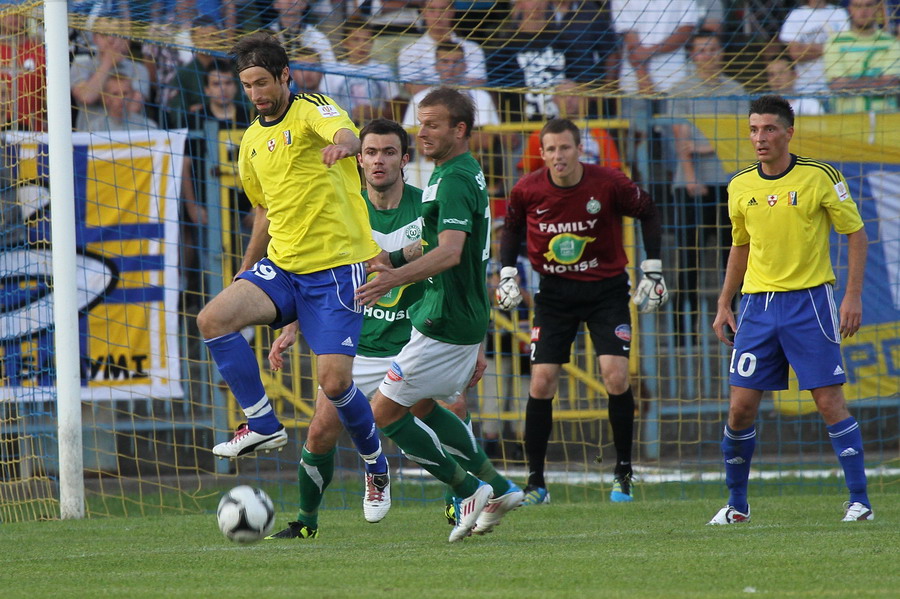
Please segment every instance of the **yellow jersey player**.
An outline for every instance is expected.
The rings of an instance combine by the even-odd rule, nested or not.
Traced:
[[[755,421],[763,391],[788,388],[788,366],[794,367],[801,389],[809,389],[826,424],[833,447],[844,473],[850,496],[843,521],[871,520],[874,516],[868,497],[861,433],[857,422],[848,412],[841,385],[846,381],[840,349],[841,338],[855,335],[861,323],[861,291],[866,258],[867,238],[860,215],[841,173],[829,164],[789,153],[789,146],[794,130],[794,113],[789,103],[781,96],[763,96],[750,103],[748,130],[759,162],[738,172],[729,183],[728,194],[733,241],[713,329],[720,340],[733,348],[730,366],[731,399],[722,445],[729,501],[708,524],[721,525],[750,521],[747,497],[749,470],[756,440]],[[836,279],[830,259],[829,238],[831,228],[848,240],[848,276],[839,311],[836,307],[833,286]],[[732,299],[740,288],[743,294],[737,323],[732,310]],[[735,332],[733,344],[727,337],[725,326]]]
[[[367,473],[381,485],[388,484],[387,462],[382,452],[368,400],[352,381],[352,366],[363,321],[362,306],[354,300],[355,289],[366,280],[365,263],[381,252],[373,239],[355,161],[360,145],[354,123],[330,98],[319,94],[293,94],[289,91],[290,71],[286,51],[269,33],[259,32],[241,38],[231,50],[243,89],[260,115],[245,132],[240,146],[239,169],[244,189],[254,206],[254,228],[238,274],[232,284],[215,297],[198,315],[198,328],[222,376],[231,389],[248,419],[230,440],[215,445],[213,453],[222,458],[234,458],[284,446],[288,437],[264,391],[254,353],[239,331],[249,325],[268,325],[275,329],[297,320],[307,342],[317,357],[317,381],[336,408],[366,465]]]

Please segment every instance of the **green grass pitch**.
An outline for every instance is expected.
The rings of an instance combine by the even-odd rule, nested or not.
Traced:
[[[213,514],[12,523],[0,525],[0,575],[3,598],[68,598],[289,597],[308,598],[409,597],[545,598],[549,597],[674,598],[782,597],[793,598],[900,597],[900,495],[895,484],[872,496],[877,520],[863,523],[841,523],[841,495],[834,493],[751,498],[753,522],[725,527],[704,526],[723,502],[708,500],[640,500],[630,504],[611,504],[606,500],[528,507],[510,513],[493,534],[447,544],[449,530],[438,503],[396,505],[383,523],[366,524],[361,509],[329,509],[320,514],[320,537],[314,540],[266,541],[250,546],[235,545],[219,534]],[[279,512],[275,528],[280,530],[293,515]]]

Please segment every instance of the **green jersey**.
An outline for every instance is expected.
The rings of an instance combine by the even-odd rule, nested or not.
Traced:
[[[365,307],[364,322],[357,351],[361,356],[373,357],[395,356],[410,339],[411,327],[408,308],[422,296],[422,284],[413,284],[395,288],[381,298],[374,307]],[[422,238],[421,202],[423,193],[421,189],[407,184],[404,188],[400,203],[396,209],[377,210],[368,199],[367,191],[361,192],[367,203],[370,224],[374,240],[384,250],[390,252],[404,247]]]
[[[490,253],[490,214],[484,174],[472,154],[466,152],[436,167],[422,196],[423,235],[423,248],[426,253],[438,246],[438,235],[445,230],[458,230],[468,233],[459,264],[427,279],[422,300],[410,309],[413,326],[425,336],[447,343],[461,345],[474,345],[483,341],[488,327],[490,308],[486,285],[486,268]]]

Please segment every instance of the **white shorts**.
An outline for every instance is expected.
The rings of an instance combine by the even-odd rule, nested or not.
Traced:
[[[353,379],[358,388],[363,392],[366,397],[370,399],[381,383],[395,358],[394,356],[380,357],[370,357],[357,355],[354,359],[353,363],[352,372]]]
[[[411,407],[421,400],[428,398],[453,403],[465,389],[474,373],[480,344],[468,345],[457,345],[441,342],[425,336],[413,327],[411,338],[394,360],[379,388],[382,394],[405,407]]]

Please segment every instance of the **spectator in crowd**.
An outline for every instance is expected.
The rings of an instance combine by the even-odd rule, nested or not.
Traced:
[[[390,101],[399,94],[395,73],[389,65],[379,62],[372,57],[373,33],[358,20],[350,19],[343,25],[342,59],[325,75],[324,92],[348,112],[355,123],[359,125],[385,113],[389,113]]]
[[[801,95],[817,94],[828,91],[823,56],[824,46],[831,35],[847,30],[849,26],[848,12],[842,7],[829,4],[826,0],[806,0],[805,5],[797,7],[790,12],[780,30],[779,40],[786,45],[788,54],[796,63],[797,79],[795,85],[797,93]]]
[[[880,0],[849,0],[850,30],[832,36],[825,46],[824,57],[826,76],[829,89],[841,95],[833,99],[833,112],[840,113],[869,112],[896,112],[898,105],[897,95],[900,82],[900,41],[883,30],[879,25],[878,18],[883,8]]]
[[[612,19],[607,2],[598,2],[594,0],[565,0],[557,2],[553,17],[555,25],[559,29],[566,56],[566,77],[578,83],[611,84],[616,80],[618,61],[620,57],[618,50],[618,40],[612,25]]]
[[[598,165],[623,170],[623,165],[615,139],[605,129],[582,127],[581,132],[582,149],[579,159],[582,163]],[[583,91],[579,93],[580,87],[576,82],[569,79],[564,79],[556,86],[553,101],[559,109],[560,117],[569,119],[578,125],[588,117],[588,106],[590,99]],[[529,135],[523,157],[517,166],[527,174],[545,165],[540,152],[540,131],[536,130]]]
[[[711,141],[689,120],[701,115],[743,115],[746,109],[746,91],[739,83],[723,75],[723,48],[719,36],[714,32],[700,31],[689,39],[687,44],[694,71],[682,79],[677,86],[679,92],[670,102],[671,115],[678,120],[673,126],[677,166],[673,183],[674,203],[666,220],[676,230],[679,282],[675,296],[676,330],[682,333],[678,340],[683,342],[685,334],[697,334],[700,318],[694,316],[691,330],[681,330],[685,313],[700,314],[703,282],[698,270],[711,263],[716,274],[715,285],[720,282],[719,272],[723,274],[731,241],[728,230],[727,187],[731,174],[726,171]]]
[[[141,59],[132,55],[129,41],[125,38],[111,33],[117,31],[127,35],[122,23],[105,18],[96,20],[92,35],[93,45],[89,52],[76,55],[70,68],[70,82],[72,95],[79,112],[75,120],[77,128],[83,130],[87,123],[96,118],[102,119],[107,112],[102,105],[101,98],[107,80],[113,77],[128,79],[130,89],[140,95],[139,104],[143,115],[143,102],[150,97],[151,89],[149,74]]]
[[[0,17],[0,86],[4,87],[8,97],[17,99],[1,106],[5,125],[18,127],[26,130],[41,131],[46,130],[46,62],[43,42],[29,31],[27,8],[6,6]]]
[[[302,46],[292,46],[293,54],[288,55],[291,61],[291,77],[290,88],[293,93],[312,92],[324,92],[323,87],[324,73],[321,55],[313,48]]]
[[[452,32],[455,14],[452,0],[426,0],[421,12],[425,32],[416,41],[402,49],[398,56],[398,72],[400,81],[404,84],[406,90],[411,97],[422,90],[439,84],[440,79],[436,66],[436,47],[439,42],[449,41],[461,46],[464,52],[465,62],[466,84],[473,86],[484,84],[487,79],[485,67],[485,56],[481,47],[475,42],[464,40]]]
[[[100,98],[94,109],[88,112],[79,113],[75,130],[102,134],[114,131],[143,131],[159,129],[157,123],[146,116],[142,94],[134,88],[130,79],[123,75],[115,73],[106,77],[100,94]]]
[[[491,151],[495,140],[495,134],[480,130],[485,126],[500,125],[500,119],[491,95],[483,89],[469,88],[459,90],[472,99],[475,107],[475,116],[470,141],[470,147],[473,151],[482,155]],[[436,69],[438,73],[440,85],[451,87],[458,87],[466,83],[466,67],[464,51],[461,45],[450,42],[441,42],[436,47]],[[410,182],[424,188],[427,184],[434,167],[434,163],[426,159],[422,153],[418,152],[415,159],[409,163],[406,170]],[[408,129],[418,125],[417,112],[420,101],[436,87],[422,89],[414,95],[408,105],[401,124]]]
[[[623,36],[623,57],[620,63],[620,89],[629,95],[639,92],[646,95],[670,92],[687,68],[688,62],[684,46],[693,31],[699,24],[701,16],[694,0],[612,0],[612,12],[615,31]]]
[[[510,0],[455,0],[453,4],[457,17],[455,21],[454,31],[465,38],[482,44],[495,34],[499,25],[507,18],[510,10]]]
[[[278,19],[270,25],[270,29],[284,46],[289,57],[297,56],[300,46],[314,50],[321,58],[322,63],[330,65],[336,62],[335,54],[331,44],[326,35],[309,22],[310,7],[307,0],[274,0],[273,4],[278,13]]]
[[[512,13],[509,22],[505,25],[508,29],[494,39],[488,47],[488,79],[491,86],[519,89],[500,94],[500,105],[503,114],[516,121],[543,121],[557,116],[558,110],[547,91],[555,86],[565,77],[566,69],[565,45],[560,36],[560,32],[553,19],[549,0],[514,0]]]
[[[807,96],[797,96],[795,85],[797,75],[792,62],[783,58],[777,58],[768,62],[765,68],[768,86],[770,91],[786,98],[793,108],[795,115],[801,116],[806,115],[818,115],[824,113],[824,107],[819,99]]]
[[[388,65],[396,70],[398,54],[401,49],[416,40],[419,36],[416,26],[419,16],[420,0],[345,0],[344,9],[348,19],[361,20],[374,37],[371,53],[374,60]]]
[[[189,106],[187,112],[177,112],[169,114],[168,128],[187,128],[194,131],[203,131],[209,121],[215,122],[219,130],[245,129],[253,119],[245,102],[234,99],[238,84],[234,75],[233,62],[215,57],[204,74],[203,96],[200,103]],[[183,212],[182,225],[182,273],[188,283],[185,288],[191,290],[202,289],[193,278],[200,274],[194,250],[199,244],[203,226],[207,224],[205,172],[216,177],[218,168],[201,168],[207,162],[207,147],[204,139],[189,138],[182,187]],[[229,228],[236,233],[234,246],[242,256],[243,241],[250,233],[252,226],[252,208],[244,192],[237,189],[231,189],[231,205],[233,220]],[[194,300],[201,299],[197,293],[188,298],[194,307]],[[232,159],[237,159],[235,146]]]
[[[207,70],[214,61],[214,56],[210,51],[225,42],[225,32],[210,17],[199,17],[194,21],[191,33],[192,44],[196,49],[192,60],[178,69],[172,82],[174,89],[168,104],[168,110],[177,113],[187,112],[190,107],[203,103],[205,77]],[[235,98],[240,99],[239,92],[235,88]]]

